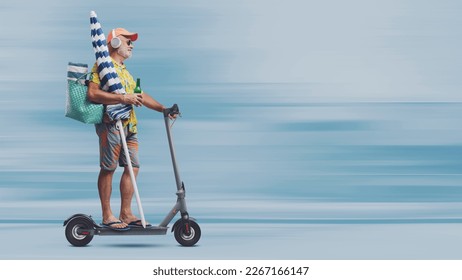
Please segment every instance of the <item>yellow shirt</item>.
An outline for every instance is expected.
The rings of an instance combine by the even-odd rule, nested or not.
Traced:
[[[136,83],[133,77],[126,68],[126,64],[119,64],[111,57],[113,63],[116,71],[123,87],[124,87],[126,94],[133,94],[134,90],[136,86]],[[128,125],[129,127],[129,131],[133,133],[137,133],[137,120],[134,108],[132,105],[132,110],[130,111],[130,115],[128,119],[123,121],[124,127]],[[92,69],[92,76],[90,81],[100,85],[100,81],[99,74],[97,68],[97,64],[95,63]]]

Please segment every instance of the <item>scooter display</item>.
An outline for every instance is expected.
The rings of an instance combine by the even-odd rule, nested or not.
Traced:
[[[161,222],[156,226],[147,226],[145,220],[137,185],[130,159],[121,121],[117,121],[117,125],[121,133],[122,142],[130,173],[130,177],[133,185],[142,225],[138,227],[130,227],[130,229],[121,231],[96,223],[90,215],[82,214],[75,214],[64,221],[65,231],[65,236],[69,243],[75,246],[84,246],[90,243],[95,235],[105,236],[110,235],[163,235],[167,234],[169,224],[175,217],[180,212],[180,217],[173,225],[171,230],[174,234],[176,241],[183,246],[193,246],[198,242],[201,236],[201,230],[194,218],[190,217],[187,208],[185,196],[185,187],[183,182],[181,181],[176,159],[175,151],[172,137],[170,116],[179,115],[180,113],[178,105],[174,104],[171,108],[164,109],[163,114],[175,179],[177,191],[177,201],[171,210]]]

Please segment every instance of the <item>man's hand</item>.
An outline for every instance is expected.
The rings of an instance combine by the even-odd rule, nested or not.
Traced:
[[[175,120],[177,118],[178,114],[172,114],[174,115],[170,114],[168,115],[170,120]]]
[[[141,94],[126,94],[122,96],[122,103],[125,104],[129,104],[134,105],[138,107],[143,105],[143,95]]]

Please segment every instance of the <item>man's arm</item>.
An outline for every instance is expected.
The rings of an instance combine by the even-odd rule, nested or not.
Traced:
[[[143,105],[150,109],[160,112],[164,112],[162,111],[166,108],[148,94],[144,92],[143,91],[142,97],[143,95],[142,101]]]
[[[121,104],[119,103],[126,104],[131,104],[137,106],[143,105],[143,96],[130,94],[125,94],[125,95],[106,92],[100,89],[99,85],[93,82],[89,82],[88,87],[87,96],[90,101],[97,103],[108,105]]]
[[[157,101],[148,94],[144,92],[143,91],[142,97],[143,95],[143,99],[142,101],[144,106],[151,109],[162,113],[164,109],[166,109],[162,104]],[[169,115],[169,118],[173,120],[174,119],[178,116],[176,115]]]

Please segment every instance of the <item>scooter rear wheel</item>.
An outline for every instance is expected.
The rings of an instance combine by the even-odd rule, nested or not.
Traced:
[[[88,230],[93,229],[93,223],[86,218],[80,217],[82,218],[76,218],[70,221],[67,225],[65,231],[66,239],[73,245],[79,247],[87,245],[93,238],[93,234],[90,233],[86,234],[81,233],[82,230]]]
[[[175,238],[178,243],[184,246],[192,246],[196,244],[199,240],[201,236],[201,230],[199,226],[195,221],[189,220],[190,221],[181,223],[175,228],[174,233]]]

